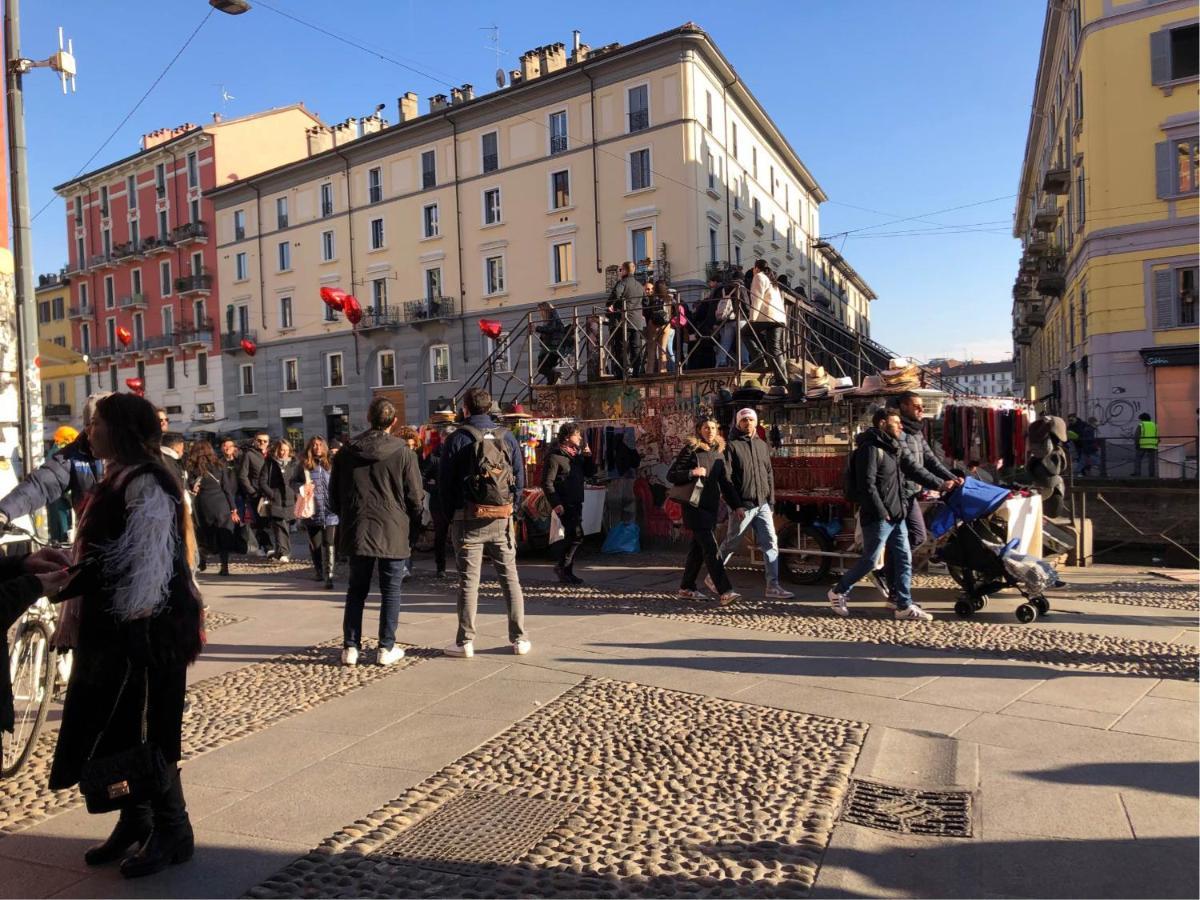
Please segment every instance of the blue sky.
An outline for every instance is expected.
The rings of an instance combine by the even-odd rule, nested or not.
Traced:
[[[872,307],[873,335],[887,346],[922,359],[944,354],[998,359],[1010,353],[1010,290],[1019,248],[1009,229],[1024,144],[1045,7],[1041,0],[884,2],[880,0],[807,0],[749,5],[725,2],[568,4],[553,2],[435,4],[398,0],[255,0],[255,8],[239,18],[213,13],[161,82],[87,169],[132,154],[142,133],[223,112],[230,117],[302,100],[327,122],[369,113],[381,102],[394,122],[396,97],[411,89],[424,99],[463,81],[490,90],[496,65],[486,26],[499,25],[503,66],[511,70],[524,50],[555,41],[569,42],[575,28],[591,46],[632,41],[692,20],[710,33],[831,198],[821,210],[821,228],[880,296]],[[35,213],[54,197],[51,187],[76,175],[207,15],[206,0],[59,0],[53,3],[24,1],[22,12],[23,55],[44,58],[55,48],[57,25],[74,39],[80,71],[77,94],[62,96],[57,80],[41,69],[25,78],[31,199]],[[34,252],[37,271],[54,271],[66,260],[66,234],[60,200],[34,222]],[[368,46],[412,68],[404,68],[330,39],[279,13],[283,12]]]

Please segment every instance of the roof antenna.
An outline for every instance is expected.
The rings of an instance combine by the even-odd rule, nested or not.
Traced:
[[[496,83],[498,88],[504,88],[506,84],[506,73],[502,63],[502,55],[508,52],[501,49],[500,40],[500,26],[492,25],[490,26],[482,26],[478,30],[485,30],[490,32],[489,41],[489,46],[485,48],[495,53],[497,68],[495,76]]]

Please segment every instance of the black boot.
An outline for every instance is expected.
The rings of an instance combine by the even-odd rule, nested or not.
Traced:
[[[169,866],[186,862],[194,855],[194,837],[192,827],[188,817],[180,779],[180,772],[176,770],[167,791],[156,801],[152,802],[153,830],[149,839],[139,851],[121,862],[121,874],[127,878],[137,878],[161,872]]]
[[[331,591],[334,587],[334,570],[336,562],[336,551],[334,547],[328,546],[323,549],[324,557],[324,568],[325,588]]]
[[[98,866],[120,860],[131,847],[140,848],[150,836],[153,826],[152,814],[149,805],[138,805],[121,810],[116,826],[107,840],[88,849],[84,854],[84,862],[90,866]]]
[[[220,555],[220,569],[218,574],[221,576],[229,576],[229,554],[227,551],[223,551]]]

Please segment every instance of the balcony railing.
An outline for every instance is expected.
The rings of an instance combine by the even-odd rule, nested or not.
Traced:
[[[102,268],[112,264],[112,258],[110,254],[102,253],[90,256],[88,262],[89,268]]]
[[[213,337],[213,328],[211,319],[205,317],[194,324],[183,322],[178,330],[178,344],[182,347],[191,347],[206,346],[212,343]]]
[[[172,240],[177,244],[183,244],[206,241],[208,236],[207,227],[204,221],[199,220],[178,226],[172,231]]]
[[[634,132],[643,130],[649,127],[649,117],[648,110],[640,110],[632,111],[628,114],[629,122],[629,132]]]
[[[221,335],[221,347],[222,351],[237,351],[241,349],[241,341],[245,340],[249,340],[257,343],[257,332],[250,330],[244,330],[242,331],[226,332]],[[364,324],[367,319],[364,317]]]
[[[1065,167],[1056,167],[1046,171],[1043,180],[1042,188],[1047,194],[1062,195],[1069,193],[1070,187],[1070,169]]]
[[[177,292],[182,295],[191,293],[206,292],[210,291],[212,287],[212,276],[207,273],[200,273],[180,277],[175,280],[175,287]]]
[[[85,305],[81,306],[71,306],[68,311],[68,319],[83,319],[92,318],[95,313],[95,307],[91,305]]]
[[[118,260],[140,255],[140,248],[131,242],[114,245],[112,252],[112,257]]]
[[[123,296],[119,299],[118,306],[122,309],[134,309],[145,308],[148,304],[148,299],[145,294],[138,293]]]
[[[1036,210],[1034,217],[1034,223],[1035,227],[1045,230],[1054,228],[1062,214],[1063,210],[1058,206],[1056,201],[1048,203]]]
[[[1020,345],[1028,345],[1032,343],[1032,330],[1026,326],[1019,326],[1013,330],[1013,336],[1014,342]]]
[[[44,416],[49,418],[62,419],[71,417],[71,404],[46,404],[43,409]]]
[[[377,310],[373,307],[369,307],[364,310],[364,314],[359,326],[360,330],[367,330],[398,327],[406,322],[404,313],[400,310],[390,307],[385,307]]]
[[[565,135],[552,135],[550,143],[550,151],[551,155],[566,152],[568,148],[568,137]]]
[[[164,252],[168,252],[174,247],[174,243],[170,238],[156,237],[148,237],[142,241],[142,250],[143,254],[156,254]]]
[[[498,154],[494,153],[483,155],[483,171],[486,173],[494,171],[498,168]]]
[[[1038,293],[1043,295],[1061,297],[1065,290],[1064,258],[1059,255],[1046,258],[1037,279],[1036,286]]]
[[[450,317],[456,314],[456,304],[454,298],[438,296],[424,298],[407,302],[404,306],[404,321],[411,323],[417,323]]]
[[[93,359],[97,359],[114,357],[124,348],[112,345],[94,345],[90,351],[84,350],[80,351],[87,354]]]

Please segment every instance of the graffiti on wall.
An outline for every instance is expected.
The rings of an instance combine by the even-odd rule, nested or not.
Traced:
[[[1118,398],[1111,400],[1094,402],[1086,415],[1096,418],[1101,426],[1123,427],[1132,425],[1142,410],[1142,402],[1137,399]]]

